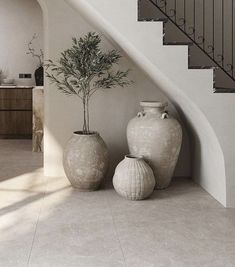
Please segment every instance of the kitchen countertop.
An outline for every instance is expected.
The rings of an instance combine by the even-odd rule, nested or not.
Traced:
[[[16,85],[0,85],[0,89],[31,89],[35,87],[36,86],[30,86]]]

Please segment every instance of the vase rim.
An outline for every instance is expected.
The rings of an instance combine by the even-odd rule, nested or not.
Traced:
[[[136,160],[141,160],[144,158],[140,156],[136,156],[132,154],[127,154],[126,156],[125,154],[125,159]]]
[[[98,132],[94,131],[88,132],[90,133],[85,133],[82,131],[74,131],[73,134],[77,136],[78,135],[83,137],[92,136],[97,136],[100,134]]]
[[[153,101],[141,101],[140,104],[141,107],[148,107],[163,108],[168,106],[168,103],[167,102]]]

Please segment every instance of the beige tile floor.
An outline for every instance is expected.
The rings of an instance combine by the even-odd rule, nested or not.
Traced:
[[[64,266],[89,267],[118,267],[122,266],[139,267],[192,267],[197,266],[222,267],[235,267],[235,210],[224,208],[202,189],[189,180],[185,179],[177,179],[168,190],[155,192],[151,198],[145,201],[135,202],[127,201],[119,197],[113,189],[105,189],[91,193],[79,192],[71,188],[66,178],[44,178],[42,167],[42,155],[30,152],[31,143],[27,141],[1,140],[0,145],[1,149],[0,162],[0,267],[31,266],[60,267]]]

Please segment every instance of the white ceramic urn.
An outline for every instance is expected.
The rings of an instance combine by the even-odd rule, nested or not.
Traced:
[[[131,200],[141,200],[146,198],[151,195],[154,189],[155,185],[155,180],[153,172],[149,165],[141,158],[130,155],[126,155],[124,160],[120,162],[116,168],[115,173],[113,179],[113,184],[116,192],[125,198]]]
[[[72,186],[82,191],[92,191],[98,189],[106,174],[108,166],[108,152],[107,147],[103,140],[98,133],[84,134],[81,132],[75,132],[71,138],[68,142],[64,150],[63,160],[63,164],[66,175],[70,182],[71,182]]]
[[[178,158],[182,142],[182,128],[178,121],[170,116],[166,110],[168,103],[143,101],[140,104],[144,111],[138,113],[138,115],[129,122],[127,129],[127,135],[129,150],[131,154],[138,156],[142,156],[149,164],[152,168],[155,176],[157,189],[163,189],[169,186],[171,181]]]

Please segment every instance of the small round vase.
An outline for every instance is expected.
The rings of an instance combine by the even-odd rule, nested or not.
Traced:
[[[142,156],[152,168],[155,176],[157,189],[163,189],[169,186],[171,181],[178,158],[182,141],[182,129],[178,121],[170,116],[165,110],[167,106],[167,103],[155,102],[150,102],[144,101],[139,104],[143,107],[143,111],[138,113],[138,115],[129,122],[127,129],[127,136],[129,149],[130,153],[138,156]]]
[[[73,187],[77,188],[81,191],[93,191],[98,189],[106,174],[108,166],[108,152],[107,147],[103,140],[98,133],[84,134],[81,132],[75,132],[71,138],[68,142],[64,150],[63,160],[63,164],[66,175]]]
[[[116,192],[125,198],[131,200],[141,200],[146,198],[151,195],[154,189],[155,185],[155,180],[153,172],[149,165],[141,158],[135,157],[130,155],[126,155],[124,160],[120,162],[116,168],[115,173],[113,179],[113,184]]]

